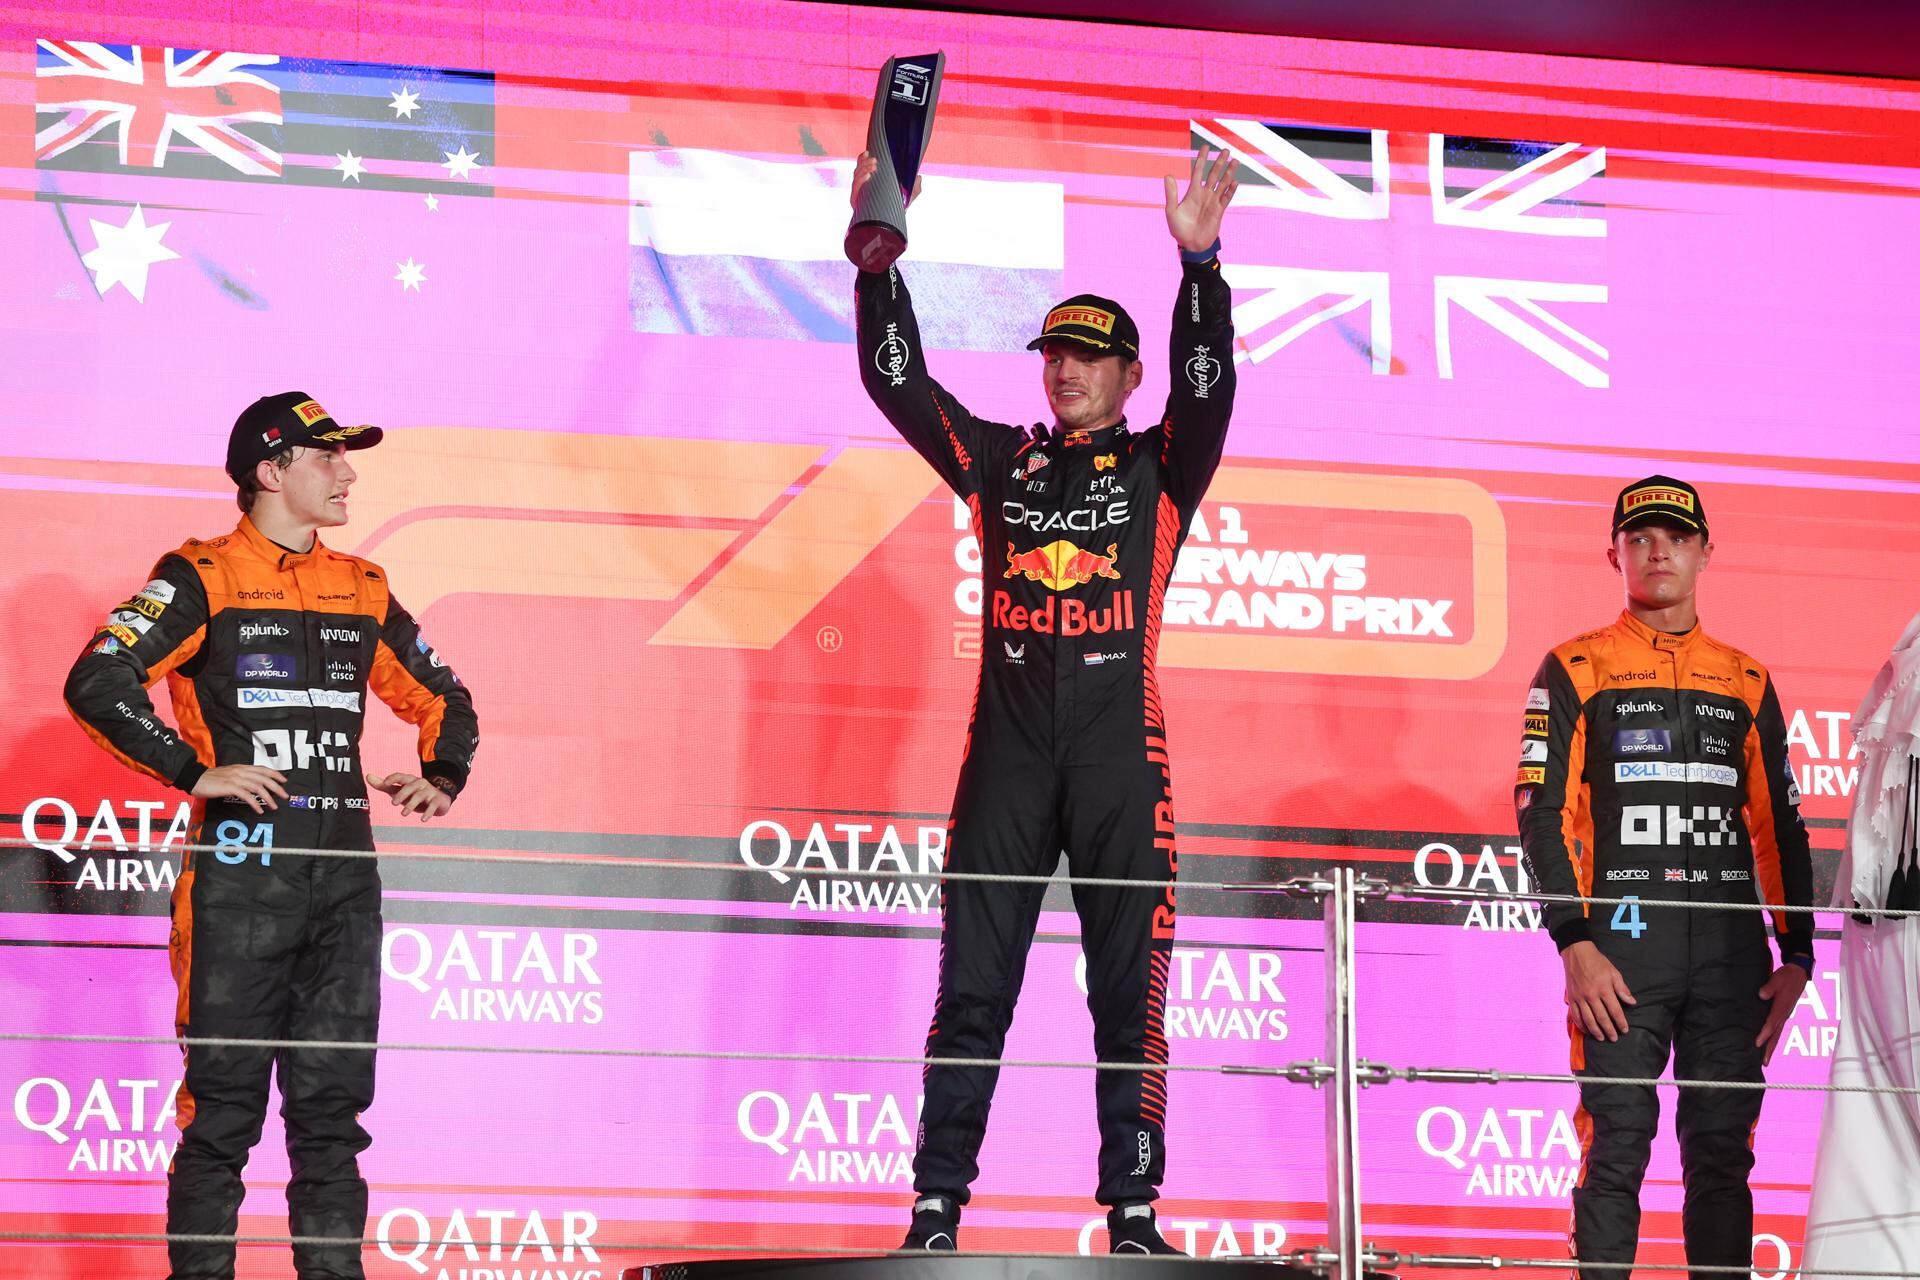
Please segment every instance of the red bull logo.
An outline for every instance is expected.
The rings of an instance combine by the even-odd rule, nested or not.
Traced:
[[[1012,631],[1027,631],[1071,637],[1127,631],[1135,626],[1133,591],[1116,591],[1105,605],[1090,609],[1084,601],[1071,598],[1048,598],[1040,607],[1016,606],[1007,590],[995,590],[990,621],[994,627]]]
[[[1028,580],[1040,582],[1056,592],[1087,583],[1094,578],[1119,579],[1121,575],[1117,568],[1117,543],[1110,543],[1105,554],[1083,549],[1070,541],[1060,540],[1025,552],[1018,552],[1010,541],[1008,547],[1008,566],[1003,576],[1010,579],[1024,575]]]

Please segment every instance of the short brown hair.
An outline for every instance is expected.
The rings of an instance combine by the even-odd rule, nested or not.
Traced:
[[[250,513],[253,508],[262,489],[258,478],[257,466],[237,482],[236,502],[242,513]],[[284,471],[301,451],[297,448],[283,451],[266,461],[277,470]]]

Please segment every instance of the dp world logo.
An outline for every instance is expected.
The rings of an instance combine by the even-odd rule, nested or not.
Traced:
[[[899,336],[897,323],[888,323],[885,337],[875,352],[875,365],[879,372],[888,376],[893,386],[902,386],[905,381],[904,372],[910,356],[908,344]]]

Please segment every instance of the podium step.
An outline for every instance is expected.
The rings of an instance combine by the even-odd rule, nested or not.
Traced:
[[[624,1270],[622,1280],[807,1280],[1225,1280],[1229,1277],[1264,1280],[1317,1280],[1312,1272],[1274,1262],[1251,1259],[1212,1260],[1161,1257],[1109,1256],[1064,1259],[984,1254],[930,1254],[922,1256],[774,1258],[654,1263]]]

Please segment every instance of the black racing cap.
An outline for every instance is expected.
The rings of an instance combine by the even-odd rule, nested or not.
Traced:
[[[368,425],[341,427],[319,403],[303,392],[296,391],[261,397],[237,417],[229,439],[225,471],[237,483],[261,461],[271,460],[292,447],[341,445],[350,450],[370,448],[383,439],[382,428]]]
[[[1691,484],[1666,476],[1654,475],[1628,485],[1619,492],[1613,512],[1612,530],[1615,535],[1629,526],[1656,520],[1668,521],[1704,534],[1708,531],[1700,494]]]
[[[1139,359],[1139,332],[1136,324],[1117,302],[1091,294],[1081,294],[1065,300],[1049,312],[1041,335],[1028,344],[1028,350],[1037,350],[1050,340],[1071,340],[1097,349],[1104,353],[1120,354],[1130,361]]]

